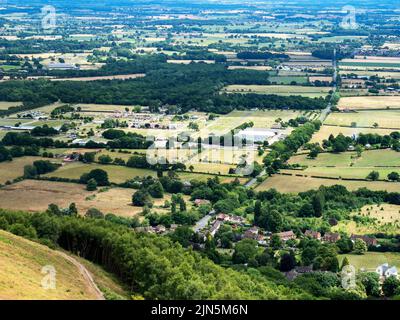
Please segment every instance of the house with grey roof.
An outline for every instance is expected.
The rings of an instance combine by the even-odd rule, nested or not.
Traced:
[[[381,279],[385,279],[391,276],[395,276],[397,279],[398,275],[398,272],[396,267],[394,266],[390,267],[388,263],[386,263],[381,265],[376,268],[376,273],[378,273]]]

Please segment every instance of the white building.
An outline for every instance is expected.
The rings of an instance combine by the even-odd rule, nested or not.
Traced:
[[[271,139],[277,135],[277,133],[275,130],[259,128],[248,128],[244,130],[242,130],[236,134],[236,136],[242,139],[246,139],[247,141],[262,142],[267,141]]]
[[[79,70],[79,67],[75,66],[77,65],[66,63],[58,63],[54,62],[56,63],[49,63],[47,66],[48,69],[51,70]]]
[[[391,276],[393,276],[398,277],[398,272],[396,267],[395,266],[389,267],[389,264],[387,263],[381,265],[376,268],[376,273],[378,273],[380,277],[387,278]]]

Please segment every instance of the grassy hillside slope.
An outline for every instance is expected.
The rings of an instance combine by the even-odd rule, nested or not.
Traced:
[[[0,230],[0,299],[58,299],[62,300],[83,299],[98,299],[99,295],[88,280],[71,260],[66,259],[64,255],[47,247]],[[49,265],[54,266],[56,273],[56,289],[46,289],[41,286],[42,279],[47,275],[41,273],[43,267]]]

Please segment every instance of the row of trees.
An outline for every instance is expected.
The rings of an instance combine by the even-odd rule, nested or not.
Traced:
[[[263,161],[266,168],[267,173],[271,175],[271,174],[275,173],[280,169],[286,166],[286,163],[289,159],[299,148],[307,143],[311,139],[312,135],[320,129],[321,123],[320,121],[314,121],[306,123],[302,126],[295,129],[288,137],[281,141],[274,143],[271,147],[271,152],[265,157]]]

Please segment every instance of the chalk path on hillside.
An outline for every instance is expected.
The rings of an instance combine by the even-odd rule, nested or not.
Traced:
[[[91,274],[86,268],[86,267],[76,260],[76,259],[69,255],[65,253],[60,251],[55,251],[64,258],[69,261],[76,266],[87,284],[88,289],[96,296],[96,300],[105,300],[105,298],[103,294],[95,282]]]

